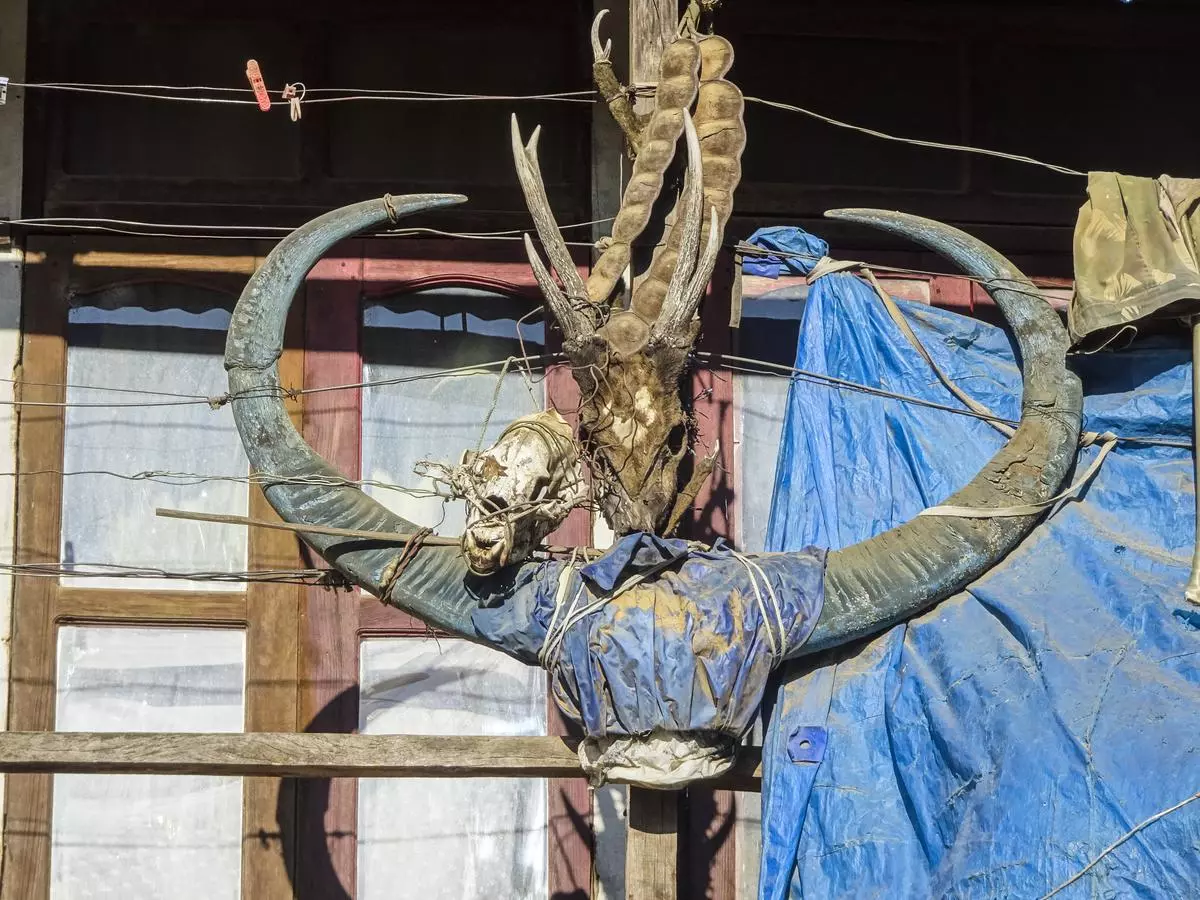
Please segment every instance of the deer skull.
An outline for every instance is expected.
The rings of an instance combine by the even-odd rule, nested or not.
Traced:
[[[720,37],[697,35],[687,27],[664,51],[654,111],[632,142],[639,152],[606,248],[586,282],[578,274],[549,207],[537,162],[538,128],[524,144],[515,116],[511,127],[516,170],[550,266],[544,264],[528,235],[524,241],[536,279],[564,336],[564,349],[582,393],[579,437],[594,474],[600,508],[616,532],[671,532],[711,472],[716,454],[695,463],[690,480],[681,488],[681,466],[692,445],[695,432],[680,399],[680,384],[699,329],[698,310],[716,263],[723,229],[732,210],[732,194],[740,177],[740,156],[745,144],[742,93],[724,77],[733,62],[732,46]],[[629,308],[613,295],[630,264],[633,242],[649,224],[650,212],[681,136],[687,148],[687,172],[682,191],[646,271],[634,281]],[[594,27],[592,44],[599,64],[607,61]]]

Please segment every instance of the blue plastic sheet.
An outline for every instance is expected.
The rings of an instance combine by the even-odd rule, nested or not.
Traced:
[[[478,633],[527,661],[536,662],[550,632],[562,633],[548,659],[555,701],[568,716],[581,723],[588,738],[655,733],[716,732],[736,739],[753,724],[776,656],[805,643],[822,610],[825,551],[814,548],[783,556],[737,558],[723,542],[707,549],[684,541],[637,533],[623,537],[599,560],[565,571],[569,563],[555,562],[522,571],[523,582],[503,588],[498,600],[473,613]],[[765,602],[771,593],[779,600],[778,614]]]
[[[875,639],[788,668],[776,696],[765,745],[762,898],[1039,898],[1073,875],[1136,824],[1200,791],[1200,613],[1183,599],[1195,532],[1189,356],[1185,345],[1159,342],[1112,354],[1072,358],[1087,393],[1085,429],[1177,442],[1181,447],[1121,443],[1077,502],[1062,507],[992,572],[928,613]],[[964,485],[1002,444],[1002,435],[975,419],[797,379],[790,390],[768,547],[779,551],[808,545],[842,548],[905,521]],[[796,358],[797,367],[959,407],[898,331],[871,290],[850,275],[820,278],[810,292]],[[1176,898],[1200,896],[1200,802],[1150,824],[1057,896]],[[900,302],[916,334],[945,372],[992,410],[1016,419],[1021,383],[1007,336],[994,326],[920,305]],[[1082,451],[1077,473],[1095,456],[1095,447]]]

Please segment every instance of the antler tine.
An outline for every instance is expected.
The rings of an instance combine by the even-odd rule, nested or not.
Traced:
[[[704,219],[703,210],[704,195],[702,166],[699,139],[690,114],[684,109],[684,131],[688,155],[688,168],[684,189],[677,205],[682,214],[682,229],[676,266],[671,275],[661,309],[653,330],[657,338],[665,338],[677,333],[679,325],[686,325],[695,309],[688,311],[693,287],[693,274],[696,270],[697,258],[700,252],[700,239]]]
[[[597,14],[591,26],[591,43],[594,60],[595,62],[608,61],[611,55],[612,43],[611,39],[607,40],[603,46],[601,45],[599,32],[602,21],[609,13],[609,9],[602,9]]]
[[[511,118],[512,147],[518,176],[535,227],[552,265],[566,289],[568,296],[574,298],[587,298],[587,288],[573,261],[550,208],[538,161],[537,146],[540,135],[540,126],[535,128],[528,143],[522,146],[519,123],[515,114]]]
[[[592,331],[592,324],[571,302],[554,281],[537,251],[530,236],[527,232],[523,237],[527,255],[536,280],[547,302],[548,307],[560,326],[567,342],[576,342]]]
[[[676,305],[668,306],[669,298],[665,302],[660,318],[661,328],[656,325],[656,331],[664,336],[679,333],[691,322],[697,311],[713,273],[720,249],[721,233],[718,209],[714,206],[710,206],[709,233],[705,248],[698,262],[693,276],[689,283],[682,302]]]

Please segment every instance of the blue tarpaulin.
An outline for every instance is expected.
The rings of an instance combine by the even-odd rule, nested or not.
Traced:
[[[1122,352],[1072,358],[1087,393],[1084,429],[1176,443],[1172,447],[1124,442],[1110,455],[1079,501],[1061,507],[1000,565],[959,595],[873,640],[789,665],[776,695],[765,744],[762,898],[1040,898],[1077,872],[1139,823],[1200,791],[1200,610],[1183,599],[1195,535],[1189,355],[1185,344],[1158,340]],[[975,419],[799,379],[792,384],[781,448],[768,549],[847,546],[901,523],[965,485],[1002,444],[1002,435]],[[960,407],[902,336],[871,289],[849,274],[819,279],[810,290],[796,357],[796,367]],[[1149,824],[1060,894],[1061,898],[1200,897],[1200,802]],[[1018,418],[1021,381],[1008,338],[999,328],[937,309],[900,302],[914,330],[937,363],[963,388],[1002,416]],[[1078,474],[1099,450],[1082,450]]]
[[[811,548],[789,556],[741,557],[721,542],[710,548],[639,532],[622,537],[603,557],[580,567],[560,561],[522,570],[521,583],[504,585],[497,604],[486,603],[473,614],[478,633],[529,662],[541,660],[551,671],[553,692],[561,710],[581,724],[588,738],[672,733],[718,732],[736,740],[752,726],[772,668],[785,653],[804,644],[818,621],[823,597],[825,550]]]

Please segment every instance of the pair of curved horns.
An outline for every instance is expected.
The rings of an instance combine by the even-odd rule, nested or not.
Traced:
[[[268,501],[286,522],[411,534],[416,528],[354,487],[296,482],[318,475],[327,479],[339,476],[298,434],[285,410],[277,370],[288,308],[311,267],[339,241],[390,225],[399,217],[463,202],[457,195],[416,195],[363,202],[328,213],[299,228],[280,243],[246,285],[232,317],[225,358],[235,419],[252,467],[280,479],[264,486]],[[1021,423],[1010,440],[967,486],[946,501],[955,505],[983,507],[1040,504],[1056,494],[1074,462],[1081,420],[1082,392],[1078,379],[1064,367],[1068,340],[1062,322],[1033,285],[1004,257],[964,232],[933,221],[891,212],[846,209],[830,215],[908,236],[949,258],[986,286],[1016,336],[1024,380]],[[810,653],[876,633],[943,600],[987,572],[1028,534],[1040,517],[1035,516],[969,519],[920,517],[886,533],[828,556],[824,608],[812,637],[796,654]],[[470,616],[477,604],[468,570],[457,547],[424,549],[400,571],[401,546],[310,534],[303,539],[352,582],[437,628],[478,641]]]

